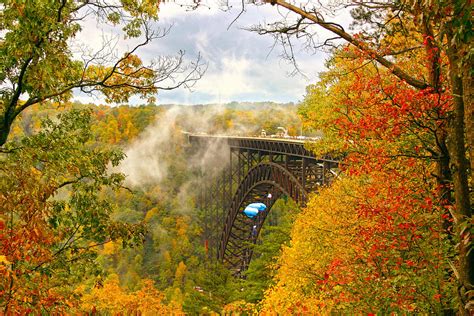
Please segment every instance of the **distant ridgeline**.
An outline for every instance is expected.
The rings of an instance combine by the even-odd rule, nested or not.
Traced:
[[[93,113],[93,132],[97,141],[113,144],[124,144],[138,136],[145,128],[167,112],[173,110],[173,118],[178,129],[196,133],[204,132],[208,134],[221,134],[247,136],[259,136],[264,129],[268,135],[278,134],[283,126],[289,135],[297,136],[302,134],[302,125],[297,113],[297,106],[293,103],[277,103],[269,102],[233,102],[222,104],[205,104],[189,105],[171,104],[157,105],[153,104],[141,105],[125,105],[111,106],[107,105],[83,104],[79,102],[74,102],[59,106],[53,103],[48,103],[30,108],[24,112],[14,126],[12,136],[30,135],[35,131],[39,130],[41,117],[54,117],[57,113],[71,109],[79,109],[90,108]],[[305,130],[303,135],[310,136],[319,136],[314,132]],[[197,117],[201,120],[200,124],[196,123]]]
[[[271,110],[276,108],[274,107],[284,107],[282,108],[294,107],[296,110],[297,104],[292,102],[286,103],[279,103],[270,101],[254,102],[242,102],[232,101],[234,102],[225,103],[217,104],[219,103],[199,104],[190,105],[174,104],[163,104],[158,106],[166,108],[171,108],[177,106],[186,106],[198,108],[198,109],[203,108],[221,107],[226,109],[243,110]]]

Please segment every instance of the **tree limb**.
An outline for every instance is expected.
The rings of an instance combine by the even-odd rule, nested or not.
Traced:
[[[311,21],[329,31],[337,35],[367,54],[370,57],[374,59],[382,65],[390,70],[393,74],[412,86],[418,89],[425,89],[431,86],[429,84],[421,80],[414,78],[404,71],[399,67],[371,48],[365,43],[352,36],[352,35],[346,32],[342,28],[337,26],[332,23],[328,23],[318,16],[317,12],[310,13],[302,9],[283,0],[265,0],[265,2],[273,5],[277,5],[295,13],[300,16],[305,18]]]

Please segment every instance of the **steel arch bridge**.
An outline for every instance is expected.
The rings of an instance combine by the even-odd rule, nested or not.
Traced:
[[[329,185],[339,172],[339,161],[330,157],[318,158],[304,148],[304,141],[288,139],[218,136],[188,134],[189,143],[195,148],[206,148],[210,146],[218,147],[222,151],[228,151],[226,167],[218,172],[211,182],[200,187],[200,193],[197,199],[197,207],[205,212],[210,217],[205,221],[204,237],[210,248],[209,256],[215,256],[229,268],[235,276],[240,276],[247,269],[253,254],[253,247],[267,216],[275,202],[283,195],[290,197],[301,207],[307,203],[308,192],[317,191],[319,186]],[[267,206],[267,211],[260,213],[255,219],[250,219],[243,214],[243,209],[251,202],[264,202]],[[204,174],[213,170],[202,170]]]

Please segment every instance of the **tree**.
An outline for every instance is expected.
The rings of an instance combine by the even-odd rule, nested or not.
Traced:
[[[453,255],[452,235],[449,226],[449,214],[443,201],[439,199],[439,182],[429,174],[436,169],[438,155],[437,136],[446,129],[446,114],[450,110],[451,98],[416,90],[387,74],[388,70],[379,67],[353,48],[346,46],[334,53],[328,64],[329,70],[320,76],[321,81],[310,87],[300,110],[306,124],[323,131],[325,137],[314,146],[321,155],[332,149],[346,154],[342,167],[345,173],[330,187],[323,189],[309,201],[307,208],[297,220],[292,232],[292,244],[284,250],[276,280],[278,284],[268,292],[264,307],[281,313],[290,312],[328,313],[349,311],[359,313],[404,313],[412,311],[419,313],[445,313],[452,310],[456,287],[450,265]],[[423,65],[411,63],[402,56],[394,59],[415,73],[423,73]]]
[[[120,152],[94,148],[84,143],[90,140],[90,113],[73,112],[59,116],[59,122],[45,121],[42,131],[19,141],[8,139],[15,119],[27,109],[46,104],[62,104],[71,98],[76,90],[87,94],[102,93],[108,102],[125,102],[132,96],[151,97],[160,89],[172,89],[182,86],[190,87],[204,72],[199,56],[195,63],[184,64],[184,51],[173,57],[161,57],[146,64],[137,56],[138,50],[151,41],[166,35],[169,30],[152,31],[152,22],[157,20],[159,1],[66,1],[46,2],[37,0],[26,3],[22,1],[9,1],[2,4],[0,28],[2,35],[0,42],[1,68],[0,112],[1,190],[0,201],[3,207],[0,214],[1,238],[1,266],[2,280],[0,288],[4,313],[39,313],[60,312],[74,304],[73,287],[84,277],[98,272],[94,261],[97,246],[114,241],[127,246],[141,242],[144,232],[143,225],[122,223],[111,219],[113,206],[100,192],[105,187],[118,190],[123,180],[123,174],[108,174],[108,165],[117,165],[124,155]],[[109,39],[96,51],[82,50],[79,55],[72,47],[75,37],[90,17],[110,26],[121,25],[124,37],[140,42],[117,58],[114,40]]]
[[[425,210],[425,201],[414,198],[420,185],[418,179],[410,178],[413,171],[407,168],[395,176],[386,171],[341,179],[311,198],[308,206],[298,218],[293,228],[291,245],[284,247],[279,263],[275,285],[266,292],[262,305],[264,312],[283,314],[307,313],[312,314],[354,313],[361,314],[401,314],[409,312],[441,314],[452,307],[452,301],[455,294],[452,282],[445,279],[444,273],[448,265],[444,259],[446,248],[439,246],[443,238],[441,220],[437,211]],[[389,182],[381,182],[389,176],[394,180]]]
[[[451,182],[454,199],[453,215],[456,231],[461,241],[459,245],[459,264],[456,272],[459,276],[461,309],[467,314],[474,308],[474,253],[472,249],[472,215],[469,183],[472,184],[473,148],[472,65],[473,58],[471,46],[472,36],[472,2],[463,0],[454,0],[440,1],[435,4],[417,0],[385,2],[368,1],[336,4],[331,8],[326,8],[315,2],[310,2],[298,6],[283,0],[267,0],[262,2],[274,5],[288,13],[283,21],[254,28],[261,34],[271,34],[284,45],[288,58],[294,62],[292,37],[306,38],[307,48],[314,49],[337,46],[338,40],[343,40],[353,46],[367,58],[388,69],[392,75],[413,88],[434,95],[452,97],[452,104],[447,116],[448,129],[437,136],[438,144],[438,170],[436,176],[440,184],[444,186],[443,196],[451,191]],[[335,8],[355,8],[352,12],[356,19],[355,28],[361,26],[356,33],[351,34],[340,25],[325,18],[325,14]],[[408,56],[423,47],[425,51],[424,59],[415,61],[425,66],[425,72],[413,73],[393,59],[399,55]],[[394,50],[391,41],[385,36],[397,33],[407,39],[405,47]],[[321,43],[317,42],[314,27],[320,27],[335,36]],[[406,26],[406,22],[410,20],[416,22],[410,26]],[[470,164],[467,155],[470,154]]]
[[[133,95],[144,97],[151,97],[160,89],[168,90],[183,86],[188,87],[201,77],[204,69],[199,57],[195,62],[186,65],[183,60],[184,52],[180,51],[176,57],[161,57],[145,65],[137,55],[138,50],[152,41],[167,34],[169,30],[153,31],[151,23],[158,19],[158,0],[133,1],[59,1],[46,3],[40,0],[34,0],[27,4],[22,1],[9,1],[2,4],[0,29],[2,36],[0,43],[1,66],[0,115],[0,147],[6,142],[15,118],[27,108],[45,101],[65,101],[70,99],[77,90],[87,94],[102,93],[109,102],[125,102]],[[114,40],[108,39],[103,46],[94,52],[83,50],[79,59],[70,46],[85,20],[95,18],[102,23],[112,25],[122,25],[125,38],[141,38],[141,42],[120,57],[115,57]]]
[[[0,252],[2,260],[0,264],[0,305],[4,314],[15,313],[52,313],[65,311],[75,305],[73,293],[75,286],[87,276],[97,274],[100,270],[95,261],[98,246],[114,241],[124,246],[132,246],[142,242],[144,234],[143,224],[128,224],[114,220],[111,216],[115,205],[101,196],[101,190],[106,187],[118,191],[125,177],[121,174],[108,172],[109,164],[115,167],[124,155],[118,151],[91,147],[87,142],[91,137],[90,124],[90,111],[73,111],[59,115],[58,120],[45,119],[41,132],[7,143],[3,149],[9,153],[0,155],[0,203],[2,207],[0,213]]]
[[[81,310],[86,313],[93,312],[112,314],[126,314],[149,315],[165,314],[180,315],[184,314],[180,309],[173,306],[168,305],[164,303],[164,295],[154,287],[152,280],[142,280],[141,289],[131,293],[126,291],[120,286],[119,281],[116,275],[112,275],[101,285],[97,285],[87,294],[85,294],[81,305]]]

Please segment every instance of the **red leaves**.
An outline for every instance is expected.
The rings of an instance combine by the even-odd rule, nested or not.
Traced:
[[[343,298],[350,301],[349,306],[361,308],[354,313],[367,313],[377,309],[398,313],[431,311],[435,313],[451,303],[444,299],[443,305],[437,303],[444,298],[435,294],[450,292],[450,284],[445,278],[449,266],[444,259],[452,250],[443,242],[446,237],[443,218],[447,218],[446,204],[440,196],[444,192],[437,187],[437,181],[432,175],[436,170],[436,159],[441,156],[438,144],[446,134],[446,114],[453,104],[447,93],[437,93],[432,89],[417,90],[382,69],[363,65],[366,59],[346,59],[334,60],[336,67],[328,76],[331,80],[317,96],[326,91],[330,96],[319,105],[324,111],[315,112],[330,117],[324,121],[335,143],[341,142],[339,149],[345,153],[344,175],[350,180],[358,184],[340,195],[352,196],[353,200],[344,204],[349,214],[345,223],[338,196],[328,206],[328,214],[334,209],[339,212],[327,221],[344,227],[344,231],[337,233],[344,242],[343,247],[336,241],[337,235],[331,238],[340,249],[331,249],[333,256],[325,255],[324,265],[317,270],[319,278],[314,290],[325,294],[338,311],[345,308],[340,292],[351,294]],[[409,65],[412,61],[406,60],[408,68],[421,73],[414,73],[420,77],[425,76],[424,65]],[[337,256],[345,253],[344,264],[338,263]],[[324,240],[324,234],[315,232],[316,240]],[[333,111],[327,110],[326,102],[334,104]]]

